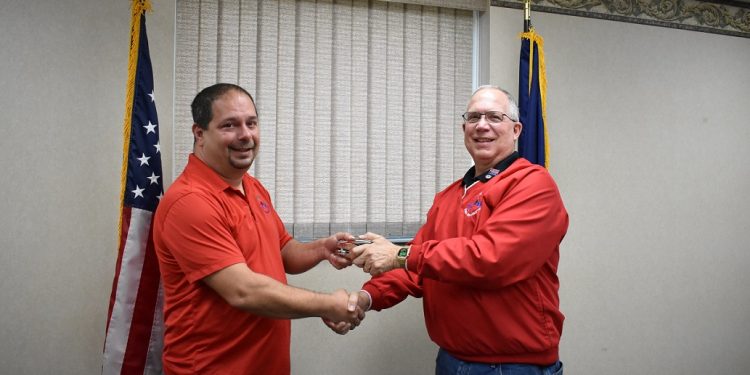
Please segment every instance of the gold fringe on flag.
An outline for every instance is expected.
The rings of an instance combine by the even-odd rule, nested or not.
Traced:
[[[546,89],[547,85],[546,76],[545,61],[543,49],[544,42],[542,37],[536,33],[533,27],[527,32],[523,32],[518,35],[522,39],[527,39],[530,41],[529,64],[529,70],[533,69],[534,63],[534,49],[536,45],[538,45],[539,69],[536,73],[539,78],[540,92],[542,103],[542,116],[544,124],[544,130],[545,166],[548,170],[550,163],[549,144],[549,140],[547,127],[546,94]],[[530,78],[527,86],[530,93],[531,88],[531,82],[533,75],[530,70],[528,77]]]
[[[133,0],[131,7],[131,19],[130,42],[128,66],[128,76],[126,90],[126,94],[125,113],[123,125],[123,152],[121,174],[120,209],[120,217],[118,227],[118,242],[122,237],[122,214],[125,195],[130,137],[133,105],[137,65],[138,59],[141,19],[141,15],[151,10],[151,4],[149,0]]]

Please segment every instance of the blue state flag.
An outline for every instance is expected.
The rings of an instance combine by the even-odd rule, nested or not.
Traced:
[[[519,81],[519,100],[520,120],[523,125],[523,129],[519,141],[519,154],[531,162],[549,168],[549,151],[546,123],[546,83],[543,48],[543,38],[532,29],[521,34],[522,41],[520,58]]]

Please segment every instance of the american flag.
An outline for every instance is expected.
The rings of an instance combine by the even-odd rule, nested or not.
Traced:
[[[162,374],[161,358],[163,343],[163,292],[161,287],[159,270],[152,239],[152,216],[163,193],[162,166],[161,162],[158,123],[155,101],[152,68],[149,55],[144,12],[151,8],[147,0],[133,0],[129,73],[124,131],[119,247],[110,301],[103,357],[102,374]]]

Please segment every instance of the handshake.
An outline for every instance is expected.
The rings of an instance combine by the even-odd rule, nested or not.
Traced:
[[[375,276],[394,269],[403,267],[403,260],[407,254],[400,254],[402,247],[394,244],[382,236],[369,232],[356,238],[352,234],[340,232],[326,239],[325,247],[329,261],[335,268],[340,269],[347,267],[353,264],[361,268],[370,275]],[[348,293],[343,290],[338,290],[332,294],[339,299],[347,298],[347,314],[322,318],[324,323],[336,333],[345,334],[359,325],[365,316],[365,312],[369,309],[371,303],[369,294],[363,291]]]

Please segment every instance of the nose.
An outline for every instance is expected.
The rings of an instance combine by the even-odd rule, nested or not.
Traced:
[[[249,127],[245,126],[239,126],[238,129],[237,133],[237,137],[242,140],[245,140],[250,138],[252,134],[252,130]]]
[[[490,126],[489,122],[485,114],[482,114],[480,117],[478,122],[476,123],[475,127],[478,128],[483,126],[489,128]]]

